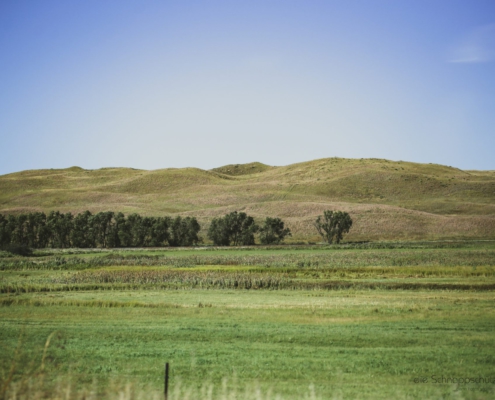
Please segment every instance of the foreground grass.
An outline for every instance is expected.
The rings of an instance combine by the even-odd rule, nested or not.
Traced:
[[[382,291],[336,291],[332,292],[296,291],[190,291],[172,292],[119,292],[114,295],[91,292],[36,295],[38,305],[20,302],[0,308],[2,323],[2,370],[7,372],[14,358],[18,357],[14,381],[39,364],[46,339],[53,331],[57,332],[47,352],[47,373],[52,377],[70,375],[74,385],[87,386],[97,379],[101,392],[110,381],[133,382],[138,390],[160,391],[164,361],[172,364],[172,386],[178,383],[198,391],[205,382],[221,387],[224,377],[230,377],[229,390],[233,390],[233,376],[242,385],[257,385],[263,393],[277,393],[286,398],[303,398],[308,395],[308,385],[313,384],[316,395],[325,399],[337,395],[346,398],[392,398],[396,397],[425,398],[440,394],[449,395],[456,391],[468,398],[491,398],[494,384],[449,385],[432,383],[432,375],[450,377],[493,377],[495,373],[495,312],[492,308],[494,293]],[[414,383],[417,377],[430,377],[428,384]],[[115,307],[116,303],[136,302],[134,307]],[[22,350],[15,355],[16,344],[21,336]],[[20,295],[23,300],[33,300],[33,295]],[[44,306],[43,300],[57,300],[59,304],[47,302]],[[105,307],[105,301],[114,302],[112,307]]]
[[[29,259],[0,258],[0,394],[6,398],[129,399],[162,398],[164,362],[171,362],[171,399],[258,399],[401,398],[414,399],[437,398],[486,399],[495,397],[495,289],[495,255],[492,243],[449,247],[432,245],[421,248],[401,245],[380,249],[207,250],[144,252],[90,252],[73,255],[58,251]],[[490,383],[437,383],[440,378],[491,378]]]

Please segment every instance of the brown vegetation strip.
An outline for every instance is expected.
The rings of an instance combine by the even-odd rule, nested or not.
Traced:
[[[495,284],[476,284],[422,283],[400,282],[391,283],[373,282],[334,281],[316,282],[306,282],[288,281],[284,284],[274,285],[267,287],[258,286],[254,284],[248,287],[242,287],[238,282],[232,281],[229,283],[225,280],[224,282],[215,284],[208,284],[204,282],[196,285],[188,284],[179,285],[172,283],[150,284],[112,284],[108,283],[84,284],[30,285],[4,285],[0,286],[0,293],[25,293],[48,292],[75,291],[126,290],[173,290],[200,289],[204,290],[213,289],[262,290],[344,290],[348,289],[361,290],[431,290],[470,291],[495,291]]]
[[[23,306],[66,306],[112,308],[127,307],[133,308],[135,307],[154,308],[177,308],[182,307],[178,304],[164,303],[147,303],[131,301],[132,302],[123,302],[99,300],[74,300],[36,299],[25,299],[5,298],[0,300],[0,306],[14,306],[18,305]]]

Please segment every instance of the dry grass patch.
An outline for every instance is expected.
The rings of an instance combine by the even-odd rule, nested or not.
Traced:
[[[197,215],[206,228],[210,219],[234,210],[249,212],[260,219],[266,216],[285,218],[296,239],[318,240],[311,225],[313,219],[325,209],[339,209],[349,212],[356,221],[348,240],[358,240],[468,237],[475,238],[495,238],[495,173],[491,171],[465,171],[445,166],[371,159],[349,159],[330,158],[278,167],[272,167],[257,163],[219,167],[209,171],[192,168],[147,171],[124,168],[109,168],[98,170],[85,170],[75,167],[63,170],[47,170],[27,171],[0,176],[0,190],[1,212],[12,213],[59,210],[65,212],[78,212],[88,209],[93,212],[109,210],[158,216],[174,214]]]

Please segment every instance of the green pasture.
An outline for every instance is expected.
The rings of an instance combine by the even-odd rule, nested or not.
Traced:
[[[161,255],[177,256],[196,255],[207,255],[213,253],[217,255],[226,255],[234,253],[238,255],[244,255],[261,254],[266,255],[281,254],[285,255],[294,254],[313,254],[326,253],[330,251],[378,250],[407,249],[421,251],[436,249],[495,249],[495,240],[446,240],[444,241],[391,241],[369,242],[350,242],[330,245],[323,243],[316,245],[293,245],[289,244],[265,246],[260,245],[254,246],[232,247],[199,246],[194,248],[188,247],[179,248],[173,247],[149,248],[129,248],[109,249],[105,248],[91,249],[76,248],[66,249],[43,249],[35,250],[36,256],[60,256],[71,257],[75,256],[88,257],[96,257],[111,254],[121,254],[126,256]],[[6,252],[0,256],[7,256]]]
[[[167,251],[158,253],[109,251],[86,258],[57,251],[53,254],[22,259],[14,257],[0,258],[0,389],[7,399],[13,399],[13,390],[39,398],[60,394],[59,398],[162,398],[164,362],[171,364],[171,399],[355,399],[423,399],[430,398],[489,399],[495,397],[495,249],[493,245],[468,243],[464,246],[419,248],[270,250],[263,249]],[[470,379],[469,383],[458,382],[460,378]],[[208,264],[213,256],[219,263]],[[349,283],[339,287],[335,282]]]

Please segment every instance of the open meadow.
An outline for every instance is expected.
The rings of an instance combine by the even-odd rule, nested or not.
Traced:
[[[71,399],[88,398],[163,398],[163,371],[165,361],[171,364],[170,399],[228,399],[431,398],[489,399],[495,397],[495,290],[495,243],[489,241],[467,242],[392,242],[314,246],[293,246],[232,248],[75,250],[38,250],[33,257],[15,257],[0,253],[1,394],[5,399],[22,398],[25,393]]]

